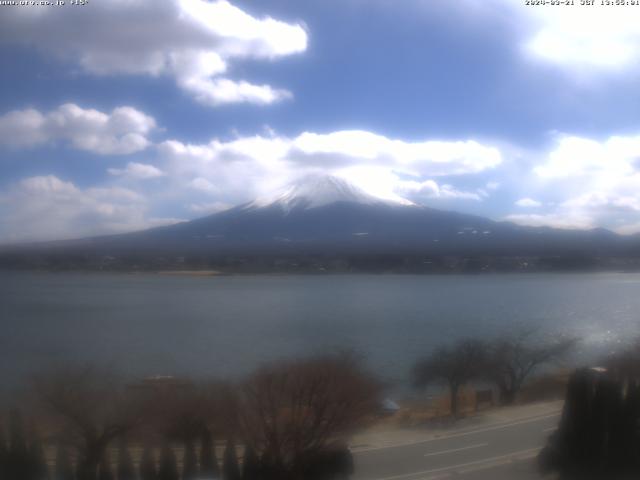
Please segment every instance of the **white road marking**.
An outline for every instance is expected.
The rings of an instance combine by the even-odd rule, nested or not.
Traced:
[[[464,474],[488,469],[493,468],[511,463],[515,460],[520,461],[527,460],[535,457],[539,452],[542,448],[537,448],[508,459],[503,459],[493,462],[485,463],[477,466],[473,466],[466,468],[457,470],[456,473],[459,474]]]
[[[543,430],[543,434],[544,433],[557,430],[557,427],[554,426],[554,427],[547,428]]]
[[[462,432],[439,436],[428,439],[377,447],[372,447],[360,449],[354,451],[355,454],[386,449],[397,448],[443,440],[446,439],[459,437],[496,430],[538,421],[559,416],[561,412],[556,412],[556,413],[532,417],[522,420],[505,424],[500,424],[474,430],[462,431]]]
[[[499,460],[508,460],[505,463],[514,458],[515,458],[540,451],[541,447],[536,447],[507,454],[454,465],[416,472],[380,478],[375,480],[391,480],[408,479],[419,475],[423,475],[453,470],[454,471],[458,469],[474,465],[479,465],[481,464],[495,462]],[[498,465],[501,463],[495,463]]]
[[[423,456],[427,457],[439,455],[456,452],[487,446],[488,446],[488,443],[482,443],[480,444],[479,444],[463,447],[452,449],[445,450],[437,452],[432,453],[428,453]]]
[[[425,477],[419,480],[440,480],[445,478],[449,478],[453,475],[450,473],[446,473],[442,474],[437,474],[433,476]]]

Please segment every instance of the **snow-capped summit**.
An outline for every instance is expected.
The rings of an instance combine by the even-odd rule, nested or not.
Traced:
[[[339,177],[325,174],[312,174],[304,177],[280,190],[274,195],[258,199],[251,203],[248,207],[261,207],[278,206],[287,212],[296,209],[308,209],[320,207],[338,202],[347,202],[371,205],[378,204],[396,204],[396,202],[371,195],[358,187]]]

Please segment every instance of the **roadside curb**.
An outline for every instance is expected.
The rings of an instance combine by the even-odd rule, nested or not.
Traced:
[[[399,448],[434,441],[504,428],[515,425],[528,423],[560,415],[562,410],[562,402],[549,402],[546,404],[542,404],[539,412],[531,415],[518,415],[514,416],[506,415],[494,416],[488,415],[475,425],[471,426],[467,425],[452,428],[418,432],[414,429],[398,429],[360,434],[353,438],[350,447],[354,454],[358,454],[373,451],[392,448]],[[525,408],[507,407],[512,411],[517,410],[521,411]],[[493,417],[501,419],[497,421],[486,421]],[[527,405],[525,410],[530,410],[531,406]]]

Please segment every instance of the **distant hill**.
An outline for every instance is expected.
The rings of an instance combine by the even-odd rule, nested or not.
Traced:
[[[375,258],[404,258],[403,262],[425,262],[446,257],[473,258],[498,258],[565,259],[590,264],[601,258],[634,258],[640,255],[640,239],[636,236],[621,236],[605,229],[575,230],[528,227],[455,212],[438,210],[404,201],[383,200],[372,196],[343,180],[332,176],[310,176],[271,197],[261,199],[202,218],[169,226],[126,234],[40,244],[4,249],[0,254],[0,265],[18,265],[27,258],[46,263],[67,261],[76,264],[83,259],[87,266],[114,264],[170,266],[183,262],[195,266],[260,260],[263,264],[271,257],[288,259],[329,258],[335,261],[342,258],[367,257],[375,264]]]

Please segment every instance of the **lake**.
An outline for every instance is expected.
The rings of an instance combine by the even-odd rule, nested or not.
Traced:
[[[578,353],[581,359],[597,356],[640,334],[640,274],[530,274],[422,276],[402,275],[255,276],[189,277],[145,274],[73,273],[0,273],[0,376],[9,386],[32,371],[72,361],[111,365],[130,376],[157,374],[236,376],[249,372],[260,363],[271,359],[348,348],[362,353],[372,370],[399,384],[406,380],[413,361],[439,345],[465,336],[488,337],[530,326],[547,336],[576,335],[584,339]]]

